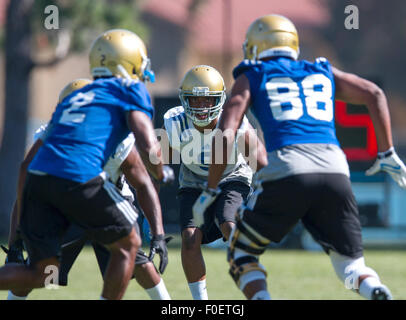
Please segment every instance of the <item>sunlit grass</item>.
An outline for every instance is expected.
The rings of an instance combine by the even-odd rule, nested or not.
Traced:
[[[336,276],[328,258],[323,252],[296,251],[292,250],[275,250],[269,249],[261,258],[261,262],[266,268],[268,272],[268,285],[273,299],[361,299],[358,295],[346,289]],[[91,247],[86,247],[79,257],[72,269],[69,279],[69,286],[54,290],[42,289],[33,291],[28,299],[98,299],[101,293],[102,281],[93,252]],[[366,263],[380,275],[381,279],[391,290],[395,299],[406,299],[406,253],[402,251],[377,251],[367,250],[365,254]],[[225,250],[206,249],[204,250],[207,272],[207,286],[210,299],[244,299],[243,295],[237,288],[228,273]],[[169,251],[169,265],[163,276],[166,285],[173,299],[192,299],[188,288],[183,271],[180,258],[180,249],[171,247]],[[149,299],[148,294],[132,279],[124,299]],[[6,291],[0,291],[0,299],[5,299],[7,295]],[[4,262],[4,254],[0,253],[0,260]]]

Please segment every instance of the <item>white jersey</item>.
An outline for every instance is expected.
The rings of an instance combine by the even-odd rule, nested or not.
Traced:
[[[215,130],[208,130],[203,134],[195,128],[192,120],[187,117],[182,106],[178,106],[167,111],[164,116],[164,124],[171,148],[175,150],[180,154],[181,166],[179,177],[180,187],[196,187],[207,181],[209,166],[210,168],[211,156],[212,140],[215,134]],[[249,127],[248,120],[245,116],[239,129],[229,162],[225,170],[220,184],[232,180],[238,180],[250,185],[253,173],[237,146],[238,139],[245,134],[246,131]]]
[[[134,136],[131,132],[117,147],[114,154],[109,158],[103,169],[108,174],[110,181],[116,184],[123,174],[121,169],[121,165],[128,156],[134,146],[135,140]],[[127,182],[123,181],[123,186],[121,189],[121,194],[126,197],[134,201],[134,196]],[[47,125],[43,125],[34,133],[34,142],[38,139],[44,140],[46,132]]]

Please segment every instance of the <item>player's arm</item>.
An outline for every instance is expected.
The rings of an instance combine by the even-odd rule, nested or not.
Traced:
[[[153,125],[149,117],[144,113],[140,111],[130,111],[128,114],[128,124],[130,129],[134,134],[136,140],[136,144],[142,159],[147,169],[152,176],[159,181],[163,181],[165,179],[163,169],[163,162],[161,152],[161,148],[154,131]]]
[[[368,175],[372,175],[382,170],[387,172],[401,187],[406,189],[406,167],[394,150],[392,139],[392,134],[389,110],[387,100],[383,91],[375,84],[354,74],[346,73],[333,67],[333,72],[336,89],[336,99],[355,104],[363,104],[367,107],[373,123],[377,139],[378,152],[377,159],[371,168],[365,172]]]
[[[162,217],[162,213],[159,198],[145,167],[135,147],[133,147],[131,151],[120,167],[129,183],[136,189],[137,198],[140,206],[144,213],[150,225],[152,236],[150,248],[149,260],[153,260],[155,253],[158,253],[160,257],[159,272],[162,274],[166,268],[168,261],[168,253],[166,244],[171,238],[165,238]]]
[[[257,135],[254,129],[249,122],[247,123],[248,127],[244,135],[245,150],[249,153],[244,155],[248,159],[248,163],[253,171],[258,171],[264,167],[267,166],[268,162],[267,157],[267,153],[264,145]]]
[[[138,201],[141,208],[145,214],[151,228],[152,235],[157,235],[164,234],[164,231],[162,219],[162,213],[159,198],[151,180],[137,150],[133,147],[131,151],[120,167],[129,183],[133,186],[136,191]]]
[[[221,190],[218,188],[218,184],[227,166],[228,159],[233,147],[237,130],[241,125],[245,113],[250,103],[250,93],[249,82],[245,75],[240,75],[236,80],[233,86],[230,99],[225,103],[218,127],[222,135],[222,141],[216,142],[218,135],[214,136],[212,141],[211,162],[207,186],[196,201],[193,207],[193,219],[196,226],[201,227],[204,223],[204,213],[208,207],[212,204]],[[220,161],[218,161],[220,153]]]
[[[356,75],[344,72],[333,67],[333,72],[336,89],[335,98],[353,104],[361,104],[367,107],[375,129],[377,139],[378,151],[382,152],[387,150],[393,146],[390,117],[387,100],[385,94],[377,85],[372,82],[362,78]]]
[[[43,145],[43,141],[39,138],[32,146],[23,160],[20,165],[18,179],[17,192],[17,196],[15,204],[13,208],[11,219],[10,231],[9,238],[9,245],[14,242],[16,235],[16,230],[18,226],[20,220],[22,199],[23,191],[27,173],[29,165],[42,145]]]
[[[223,153],[221,163],[216,163],[215,159],[218,157],[216,149],[215,137],[213,138],[212,147],[212,163],[209,169],[208,188],[212,189],[216,189],[226,167],[229,154],[231,152],[237,130],[240,126],[245,113],[250,103],[250,90],[248,78],[242,73],[236,80],[232,88],[230,99],[224,104],[223,110],[218,127],[223,134],[222,150],[219,151]]]

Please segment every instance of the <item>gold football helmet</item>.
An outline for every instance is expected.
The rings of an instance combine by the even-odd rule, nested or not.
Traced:
[[[215,68],[205,65],[198,65],[190,69],[185,75],[181,83],[179,96],[186,114],[193,122],[195,124],[199,126],[205,126],[218,117],[226,98],[225,90],[226,90],[223,78]],[[191,107],[189,103],[188,98],[193,96],[198,97],[202,96],[211,97],[216,97],[216,104],[212,107]]]
[[[71,93],[79,89],[80,89],[89,84],[93,82],[89,79],[81,78],[73,81],[66,85],[59,94],[58,103],[62,102],[63,99]]]
[[[153,71],[150,68],[151,65],[150,60],[147,56],[147,51],[144,42],[133,32],[123,29],[114,29],[105,32],[96,39],[93,43],[89,55],[90,67],[93,77],[120,77],[130,79],[139,79],[143,81],[149,81],[154,82],[155,78]]]
[[[299,40],[297,31],[294,25],[290,20],[283,16],[274,14],[270,14],[259,18],[252,23],[248,29],[243,46],[245,59],[256,60],[268,57],[277,56],[287,56],[297,60],[300,51],[299,48]]]

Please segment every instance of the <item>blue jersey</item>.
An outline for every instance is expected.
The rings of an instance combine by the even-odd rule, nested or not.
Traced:
[[[85,182],[101,173],[105,164],[117,147],[130,133],[127,123],[127,111],[142,111],[152,119],[154,111],[149,94],[143,82],[130,81],[117,78],[97,79],[92,83],[68,95],[62,102],[58,104],[49,124],[43,145],[39,150],[29,167],[29,171],[41,171],[59,177],[79,182]]]
[[[334,94],[335,90],[333,74],[329,62],[323,58],[319,58],[313,63],[306,61],[297,61],[279,56],[278,58],[266,61],[257,61],[245,60],[236,67],[233,72],[234,77],[244,74],[249,80],[252,104],[251,109],[259,122],[264,133],[267,152],[272,151],[288,145],[312,143],[322,143],[339,145],[335,132],[334,117]]]

